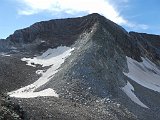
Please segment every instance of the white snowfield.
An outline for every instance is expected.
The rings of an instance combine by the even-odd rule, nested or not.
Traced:
[[[155,91],[160,92],[160,71],[156,65],[152,62],[149,59],[145,58],[142,57],[143,62],[136,62],[138,61],[131,59],[133,58],[125,57],[127,58],[127,62],[129,71],[128,73],[124,73],[124,75],[125,75],[140,85],[151,90]],[[128,96],[129,98],[130,96],[131,100],[140,105],[143,107],[148,108],[148,107],[141,102],[136,96],[133,92],[134,90],[133,86],[128,82],[127,85],[122,88],[122,89]]]
[[[146,58],[142,58],[143,62],[137,62],[137,61],[132,59],[128,57],[127,56],[127,61],[129,72],[130,73],[125,73],[123,74],[130,78],[134,81],[141,85],[142,85],[142,86],[155,91],[160,92],[160,71],[155,64],[150,61],[150,60]]]
[[[58,69],[68,56],[70,56],[72,51],[75,49],[73,48],[72,48],[64,46],[61,46],[55,49],[49,49],[40,56],[39,56],[32,58],[23,58],[22,61],[26,61],[27,63],[27,65],[31,66],[36,67],[36,64],[42,65],[42,67],[49,66],[51,67],[45,72],[44,72],[41,70],[36,71],[37,74],[42,74],[42,76],[35,82],[34,83],[27,86],[21,88],[15,91],[10,92],[8,93],[10,97],[25,98],[31,98],[41,96],[53,96],[58,97],[58,95],[53,89],[49,88],[38,92],[34,92],[36,89],[45,84],[54,76],[54,74],[58,72]]]
[[[141,106],[145,108],[149,108],[139,100],[134,93],[134,87],[128,82],[127,81],[127,85],[122,88],[122,89],[131,100]]]

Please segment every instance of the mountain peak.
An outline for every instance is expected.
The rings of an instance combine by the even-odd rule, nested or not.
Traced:
[[[98,13],[92,13],[86,16],[95,18],[99,17],[101,17],[103,16]]]
[[[34,24],[29,27],[23,29],[17,30],[11,35],[8,37],[6,38],[9,40],[14,43],[21,43],[19,44],[29,43],[34,41],[37,39],[45,40],[46,41],[45,39],[47,39],[47,41],[54,41],[53,38],[59,36],[71,36],[77,34],[77,36],[83,32],[88,30],[89,29],[97,22],[98,22],[103,25],[107,23],[110,28],[108,29],[113,29],[114,26],[121,27],[119,26],[107,19],[103,16],[97,13],[93,13],[82,17],[75,18],[59,19],[38,22]]]
[[[66,45],[66,46],[70,45],[78,38],[80,34],[91,29],[91,28],[97,21],[97,20],[102,16],[96,13],[94,13],[83,17],[75,18],[59,19],[46,21],[38,22],[34,24],[29,27],[23,29],[17,30],[11,35],[7,38],[7,40],[14,44],[18,44],[21,45],[39,41],[44,41],[48,44],[53,45],[52,47],[55,47],[59,45]],[[65,42],[64,39],[64,38],[66,38]],[[54,46],[53,44],[54,42]]]

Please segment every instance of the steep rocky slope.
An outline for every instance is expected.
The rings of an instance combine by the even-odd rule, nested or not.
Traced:
[[[7,92],[10,96],[13,103],[19,104],[22,108],[24,112],[24,119],[37,119],[74,120],[90,120],[88,119],[103,120],[109,119],[114,120],[133,120],[137,119],[144,120],[159,120],[160,106],[159,97],[160,99],[160,71],[159,67],[160,55],[160,36],[131,32],[129,33],[120,26],[98,14],[92,14],[85,17],[45,21],[36,23],[27,28],[16,31],[5,40],[0,40],[0,65],[2,66],[0,69],[0,85],[2,86],[0,90],[1,93]]]

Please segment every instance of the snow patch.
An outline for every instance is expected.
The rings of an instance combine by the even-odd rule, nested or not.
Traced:
[[[127,81],[127,85],[125,85],[122,89],[131,100],[141,106],[145,108],[149,108],[139,100],[134,93],[134,87],[128,82]]]
[[[49,49],[40,56],[39,56],[32,58],[23,58],[22,61],[26,61],[27,63],[27,65],[35,67],[34,65],[37,64],[39,64],[43,66],[43,67],[48,66],[52,66],[49,69],[44,72],[39,70],[39,71],[35,72],[38,74],[42,74],[42,76],[35,82],[34,83],[19,89],[15,91],[7,93],[12,97],[25,98],[26,98],[42,96],[53,96],[58,97],[58,95],[53,89],[49,88],[42,91],[36,92],[34,92],[36,89],[45,84],[54,76],[54,74],[58,72],[59,71],[58,69],[65,60],[67,57],[71,55],[71,51],[72,51],[75,49],[73,48],[62,46],[61,46],[55,49]]]
[[[0,55],[8,57],[12,56],[6,53],[1,53]]]
[[[132,59],[128,57],[127,56],[127,61],[129,72],[127,73],[124,72],[124,76],[125,75],[130,78],[134,81],[141,85],[142,85],[142,86],[155,91],[160,92],[160,71],[153,62],[152,63],[149,59],[145,58],[142,57],[143,62],[137,62],[137,61]]]
[[[43,90],[39,92],[28,92],[20,93],[20,92],[15,95],[16,94],[11,94],[10,97],[24,98],[31,98],[43,96],[51,96],[58,97],[58,93],[57,95],[54,90],[50,88]]]
[[[38,70],[37,69],[36,74],[40,75],[44,73],[44,71],[42,70]]]
[[[17,50],[17,48],[13,46],[10,48],[13,50]]]
[[[23,58],[20,60],[28,62],[27,63],[27,65],[31,66],[36,67],[36,64],[42,65],[42,67],[49,66],[54,64],[55,66],[58,65],[60,65],[58,64],[62,62],[60,61],[65,61],[62,59],[65,59],[68,55],[70,52],[71,50],[72,52],[73,48],[72,49],[68,47],[62,46],[61,46],[56,49],[51,49],[51,48],[47,50],[47,51],[40,56],[39,56],[32,58]]]

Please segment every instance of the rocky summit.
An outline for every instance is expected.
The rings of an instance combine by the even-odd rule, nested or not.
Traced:
[[[120,26],[98,14],[94,13],[86,16],[77,18],[59,19],[39,22],[32,25],[30,27],[15,31],[12,35],[0,41],[0,100],[0,119],[3,120],[84,120],[160,120],[160,36],[143,33],[128,32]]]

